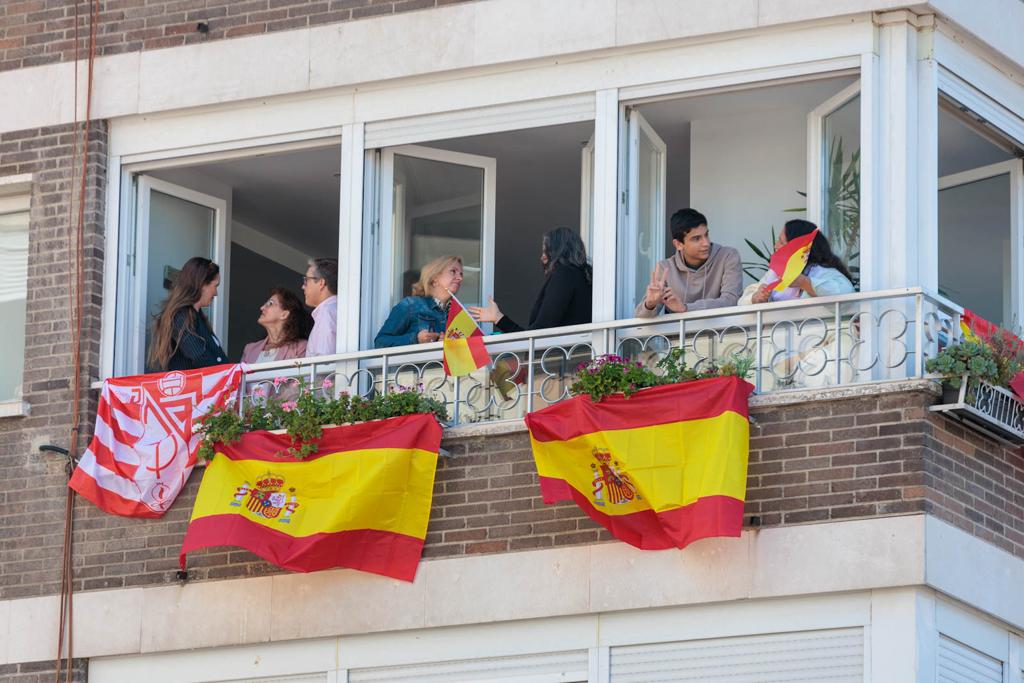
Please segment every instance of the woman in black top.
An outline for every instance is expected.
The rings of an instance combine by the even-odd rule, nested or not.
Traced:
[[[540,261],[546,276],[545,281],[532,309],[526,329],[530,330],[586,323],[591,322],[592,308],[592,272],[587,260],[585,247],[578,234],[566,227],[558,227],[548,231],[543,237]],[[471,315],[481,322],[494,322],[496,328],[504,332],[521,331],[523,327],[502,314],[495,301],[491,297],[488,307],[468,307]]]
[[[202,309],[210,305],[216,295],[220,280],[218,265],[203,257],[193,257],[184,264],[159,312],[156,316],[148,358],[148,367],[153,370],[187,370],[225,363],[227,358]]]

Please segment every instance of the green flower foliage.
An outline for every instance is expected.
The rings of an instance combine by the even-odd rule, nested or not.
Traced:
[[[258,387],[242,414],[230,403],[214,408],[202,418],[195,430],[202,435],[197,457],[208,461],[214,457],[216,444],[229,444],[237,442],[243,434],[251,431],[284,429],[290,440],[290,446],[280,454],[302,459],[316,452],[325,425],[341,425],[419,413],[434,414],[441,423],[449,419],[444,404],[421,393],[418,388],[400,387],[390,393],[366,399],[343,392],[336,396],[330,391],[331,383],[325,382],[323,388],[314,391],[300,380],[298,395],[290,401],[268,396]],[[284,383],[283,378],[277,378],[275,385]]]
[[[973,378],[994,384],[999,384],[999,370],[992,348],[986,343],[968,341],[946,348],[935,357],[927,360],[926,371],[940,375],[950,386],[960,388],[962,376],[966,374]]]
[[[657,372],[638,362],[629,361],[617,355],[605,355],[578,366],[577,378],[570,388],[570,393],[575,396],[587,395],[596,403],[611,395],[622,394],[627,398],[644,388],[679,383],[715,377],[736,376],[745,379],[753,368],[753,359],[748,356],[735,355],[723,364],[712,363],[699,371],[687,367],[682,349],[674,348],[656,364]]]

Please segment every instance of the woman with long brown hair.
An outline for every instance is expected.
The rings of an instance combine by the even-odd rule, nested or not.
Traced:
[[[270,290],[270,297],[260,308],[260,315],[257,322],[268,332],[264,339],[247,344],[244,348],[241,361],[245,363],[267,362],[305,357],[308,337],[312,324],[312,318],[297,295],[283,286],[278,285]]]
[[[216,295],[220,281],[219,266],[210,260],[202,257],[193,257],[184,264],[175,281],[155,320],[148,358],[148,367],[153,370],[187,370],[225,363],[227,358],[202,309],[210,305]]]

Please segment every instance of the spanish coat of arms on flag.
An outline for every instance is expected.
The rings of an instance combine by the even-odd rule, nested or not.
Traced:
[[[644,389],[628,399],[619,394],[595,403],[583,395],[526,415],[543,497],[547,504],[570,499],[619,539],[641,549],[682,548],[699,538],[741,535],[749,445],[748,398],[754,387],[738,377],[722,377]]]

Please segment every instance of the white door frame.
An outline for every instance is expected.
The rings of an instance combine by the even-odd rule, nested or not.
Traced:
[[[593,134],[582,147],[581,154],[580,225],[580,237],[586,248],[588,258],[593,259],[593,233],[594,211],[593,193],[594,179],[594,152],[595,138]]]
[[[228,203],[225,199],[206,194],[147,175],[141,174],[136,177],[136,203],[134,245],[130,250],[131,286],[127,291],[131,301],[123,310],[128,311],[135,324],[129,325],[128,351],[125,363],[135,363],[134,367],[123,368],[127,372],[143,372],[145,367],[145,333],[148,322],[148,313],[146,309],[146,294],[148,263],[150,197],[153,190],[209,208],[214,211],[213,261],[221,265],[221,290],[211,307],[211,326],[225,347],[227,345],[226,304],[229,287],[229,269],[227,265],[227,247],[229,238],[227,221]]]
[[[1024,294],[1020,291],[1024,283],[1024,161],[1016,158],[940,177],[938,181],[938,191],[1008,174],[1010,182],[1010,263],[1009,302],[1004,302],[1004,316],[1009,313],[1005,320],[1014,321],[1019,325],[1024,319]],[[936,225],[936,240],[938,237],[938,225]]]
[[[395,240],[394,163],[396,155],[436,161],[481,169],[484,174],[483,201],[483,220],[481,238],[481,283],[483,296],[493,295],[495,227],[496,158],[412,145],[382,148],[380,159],[381,166],[379,196],[380,207],[379,218],[379,235],[378,270],[371,327],[376,329],[384,322],[391,307],[395,292],[396,275],[393,271],[394,256],[399,248]],[[369,330],[367,333],[372,340],[373,331]]]
[[[627,179],[625,230],[621,244],[625,247],[622,252],[623,274],[621,293],[619,300],[619,317],[632,317],[632,311],[641,294],[634,289],[637,276],[637,251],[639,247],[639,229],[640,201],[647,202],[652,216],[657,223],[664,227],[666,198],[667,146],[636,108],[628,108],[627,120],[628,140],[626,169]],[[641,197],[639,189],[640,174],[639,151],[641,135],[648,139],[657,152],[654,162],[659,180],[658,190],[651,197]],[[652,238],[649,247],[654,250],[660,249],[664,243],[664,232],[657,229],[651,231]],[[655,262],[662,259],[657,258],[657,252],[651,252]],[[661,235],[662,239],[656,239],[655,235]]]
[[[807,219],[819,226],[824,226],[824,199],[825,191],[823,158],[826,150],[823,134],[825,117],[857,97],[861,92],[861,79],[858,80],[818,105],[807,114],[807,162],[806,211]],[[862,139],[861,148],[865,147]]]

